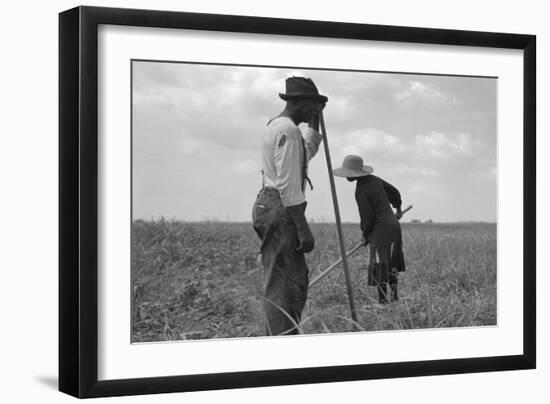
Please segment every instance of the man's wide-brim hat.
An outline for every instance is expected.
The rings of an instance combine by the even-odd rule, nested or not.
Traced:
[[[363,160],[360,156],[354,155],[349,155],[344,158],[344,161],[341,167],[332,170],[335,176],[352,178],[365,176],[373,173],[374,170],[373,167],[363,164]]]
[[[317,88],[313,81],[309,78],[303,77],[290,77],[286,79],[286,93],[280,93],[279,95],[283,100],[298,99],[314,99],[324,103],[328,102],[328,97],[320,94],[319,93]]]

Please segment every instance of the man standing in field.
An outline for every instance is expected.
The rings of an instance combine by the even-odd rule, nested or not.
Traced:
[[[322,139],[319,133],[319,113],[329,98],[320,94],[312,80],[304,77],[291,77],[286,80],[286,93],[278,95],[287,102],[284,110],[277,116],[269,121],[262,137],[262,164],[263,186],[253,206],[253,222],[254,228],[261,240],[261,259],[265,274],[265,291],[264,308],[267,324],[267,335],[284,335],[295,334],[307,296],[308,280],[308,270],[304,254],[314,249],[314,239],[305,217],[306,200],[304,195],[306,182],[311,184],[307,175],[308,161],[316,154]],[[302,133],[297,125],[304,122],[310,126]]]

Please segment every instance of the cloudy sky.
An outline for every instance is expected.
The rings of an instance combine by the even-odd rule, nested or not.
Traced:
[[[252,205],[261,184],[260,163],[260,136],[268,120],[284,109],[284,103],[277,94],[284,91],[285,78],[293,75],[312,77],[321,93],[330,97],[324,112],[333,166],[339,166],[346,154],[358,154],[375,169],[375,174],[395,185],[401,192],[404,206],[413,205],[413,210],[404,217],[405,222],[412,219],[443,221],[496,221],[497,79],[483,78],[291,69],[149,62],[133,61],[133,219],[169,218],[192,221],[205,220],[250,221]],[[322,147],[310,164],[310,176],[315,188],[307,193],[308,204],[307,217],[317,221],[335,221],[324,151]],[[335,178],[342,221],[359,221],[354,195],[354,185],[341,178]]]

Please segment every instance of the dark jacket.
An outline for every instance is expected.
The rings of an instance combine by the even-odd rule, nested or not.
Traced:
[[[401,232],[399,223],[393,211],[390,206],[390,204],[395,208],[400,208],[402,203],[399,191],[393,186],[380,178],[373,175],[368,175],[363,177],[358,177],[357,182],[355,195],[359,210],[361,221],[361,229],[365,238],[369,243],[371,247],[375,247],[389,244],[401,238]]]

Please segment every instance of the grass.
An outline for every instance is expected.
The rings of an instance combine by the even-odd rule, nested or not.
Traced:
[[[138,221],[133,222],[132,257],[133,306],[132,342],[263,336],[263,275],[257,263],[259,241],[250,223],[153,221]],[[453,327],[496,325],[496,224],[413,224],[403,223],[404,251],[407,269],[399,278],[400,301],[382,307],[376,304],[377,294],[374,287],[367,287],[366,266],[369,252],[363,247],[349,259],[349,263],[358,314],[358,323],[353,323],[350,317],[347,293],[342,268],[338,267],[320,282],[311,288],[299,327],[300,332],[307,334],[332,333],[336,332]],[[311,227],[316,240],[316,249],[307,256],[311,279],[340,258],[336,229],[334,224],[312,223]],[[358,225],[344,224],[344,232],[348,250],[361,239]]]

